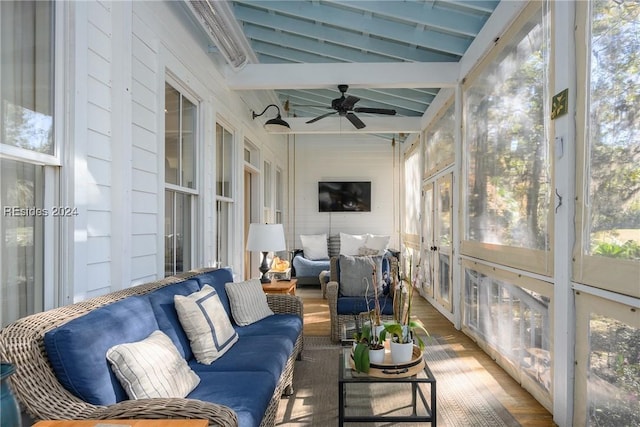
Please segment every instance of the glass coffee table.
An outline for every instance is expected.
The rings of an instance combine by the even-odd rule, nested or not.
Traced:
[[[339,371],[339,427],[349,422],[382,422],[403,423],[430,422],[432,426],[436,427],[436,380],[427,363],[416,375],[400,378],[390,375],[386,377],[375,377],[353,371],[350,364],[351,348],[345,348],[340,352]],[[366,393],[373,393],[374,387],[378,389],[377,394],[382,393],[381,397],[371,394],[372,401],[378,400],[382,403],[399,400],[406,395],[406,400],[411,405],[404,405],[398,408],[362,408],[360,404],[367,401],[370,397]],[[393,399],[384,396],[384,392],[393,394]],[[407,384],[411,387],[406,387],[402,384]],[[371,412],[365,415],[361,412]],[[356,410],[362,414],[355,414]],[[384,406],[377,403],[375,406]]]

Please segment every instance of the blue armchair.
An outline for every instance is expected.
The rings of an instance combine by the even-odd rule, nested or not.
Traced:
[[[340,257],[332,257],[330,261],[330,279],[326,286],[326,291],[330,313],[331,329],[331,339],[335,342],[340,341],[347,322],[354,320],[359,323],[359,316],[372,310],[376,304],[373,296],[364,292],[360,295],[354,295],[353,289],[346,290],[347,284],[341,282],[341,278],[348,277],[340,269]],[[395,294],[397,290],[393,287],[393,277],[397,277],[398,267],[397,258],[388,255],[382,258],[381,265],[382,277],[386,278],[386,286],[378,296],[383,321],[393,321]]]

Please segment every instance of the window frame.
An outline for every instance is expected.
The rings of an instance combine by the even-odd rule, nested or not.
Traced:
[[[180,94],[180,112],[182,112],[182,98],[187,99],[195,108],[194,117],[195,122],[193,130],[194,134],[193,139],[193,172],[194,178],[193,187],[187,187],[166,182],[165,168],[162,173],[163,197],[163,222],[166,227],[166,211],[167,203],[166,196],[168,191],[174,195],[173,206],[178,194],[185,195],[188,201],[189,209],[189,226],[190,230],[189,245],[189,259],[187,264],[183,261],[182,270],[178,271],[176,263],[176,247],[175,240],[172,250],[174,256],[172,261],[173,265],[171,274],[167,270],[167,261],[166,254],[168,249],[166,239],[165,228],[163,234],[162,276],[172,275],[181,272],[190,270],[195,264],[198,257],[198,250],[200,246],[200,236],[194,231],[198,229],[200,212],[198,208],[200,201],[200,162],[198,161],[202,143],[203,106],[201,100],[184,85],[171,73],[167,71],[164,81],[163,88],[168,85]],[[166,160],[166,119],[163,131],[162,157]],[[177,214],[174,208],[172,222],[174,231],[178,229],[175,220]],[[163,99],[163,111],[166,111],[166,95]],[[182,117],[180,117],[180,128],[178,132],[182,132]],[[182,170],[178,167],[177,173],[180,177]]]
[[[589,124],[591,52],[591,2],[576,2],[576,20],[579,24],[576,31],[576,39],[587,41],[577,44],[576,55],[577,69],[585,71],[577,74],[576,119],[576,190],[575,215],[576,237],[573,252],[573,281],[624,295],[640,298],[640,286],[632,287],[627,284],[637,283],[640,276],[640,262],[626,259],[619,259],[587,254],[582,248],[589,240],[586,234],[590,228],[588,201],[590,149],[589,133],[587,128]]]
[[[239,136],[233,127],[222,118],[217,117],[215,121],[215,157],[216,171],[213,176],[215,197],[215,230],[216,234],[215,251],[215,261],[217,265],[224,266],[228,266],[232,265],[234,258],[234,239],[236,227],[236,215],[235,215],[237,192],[237,147]],[[222,195],[218,193],[218,148],[221,141],[218,140],[218,127],[219,125],[223,132],[227,132],[230,136],[230,147],[226,147],[230,150],[231,155],[229,167],[231,168],[229,172],[229,193]],[[227,224],[220,224],[219,206],[223,206],[226,212]],[[223,243],[220,239],[220,232],[222,226],[227,230],[227,236],[232,236]],[[247,154],[243,146],[242,150],[243,156]],[[250,157],[254,153],[250,152]]]
[[[552,276],[554,269],[554,228],[552,202],[551,197],[546,215],[547,233],[547,250],[533,249],[496,244],[470,240],[466,238],[469,226],[465,218],[468,218],[468,181],[469,161],[467,149],[468,142],[467,137],[463,134],[464,147],[461,186],[463,202],[461,204],[462,213],[461,218],[465,219],[461,225],[461,239],[460,250],[461,254],[519,269],[547,276]],[[543,19],[542,24],[546,34],[544,44],[548,35],[546,30],[550,21],[550,11],[546,10],[542,2],[530,2],[497,43],[495,48],[477,65],[462,84],[463,100],[465,105],[468,90],[505,49],[505,44],[512,40],[535,15],[542,14]],[[548,155],[546,167],[550,177],[549,188],[550,192],[554,188],[553,159],[550,152],[551,146],[551,133],[547,121],[547,115],[543,114],[543,122]],[[550,76],[551,58],[550,48],[547,44],[548,60],[546,64],[546,76]],[[545,96],[549,96],[548,81],[542,76]],[[463,129],[470,120],[463,107]],[[545,101],[544,108],[546,113],[548,108]]]
[[[52,2],[51,18],[52,22],[50,47],[52,59],[49,69],[53,76],[50,90],[53,98],[52,104],[53,124],[53,154],[42,153],[10,145],[0,143],[0,157],[6,159],[42,167],[43,183],[43,205],[46,209],[52,206],[66,206],[76,208],[73,202],[73,192],[62,183],[72,182],[72,170],[63,167],[63,165],[72,164],[73,160],[70,155],[73,150],[73,141],[67,137],[69,125],[65,109],[65,93],[74,85],[73,81],[65,71],[69,66],[68,47],[71,35],[64,30],[67,26],[69,5],[65,3]],[[48,215],[43,218],[41,232],[33,237],[42,243],[41,264],[35,267],[41,270],[42,282],[42,294],[38,298],[39,309],[46,310],[68,303],[72,289],[72,281],[69,277],[73,267],[73,259],[62,255],[70,252],[73,246],[72,231],[75,217],[55,217]]]

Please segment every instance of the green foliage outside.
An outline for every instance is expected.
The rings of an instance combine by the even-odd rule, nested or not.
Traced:
[[[639,259],[640,231],[640,2],[635,1],[616,2],[609,0],[599,0],[592,3],[592,32],[589,113],[589,208],[591,235],[591,254],[613,258]],[[625,236],[620,239],[621,230],[625,230]]]

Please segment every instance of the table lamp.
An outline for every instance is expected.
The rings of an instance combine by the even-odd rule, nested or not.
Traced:
[[[274,252],[286,250],[286,244],[284,234],[284,230],[282,224],[269,224],[251,223],[249,229],[246,250],[251,251],[258,251],[262,253],[262,262],[259,268],[261,275],[260,279],[261,283],[267,283],[271,281],[266,277],[266,273],[269,269],[267,258],[268,252]]]

